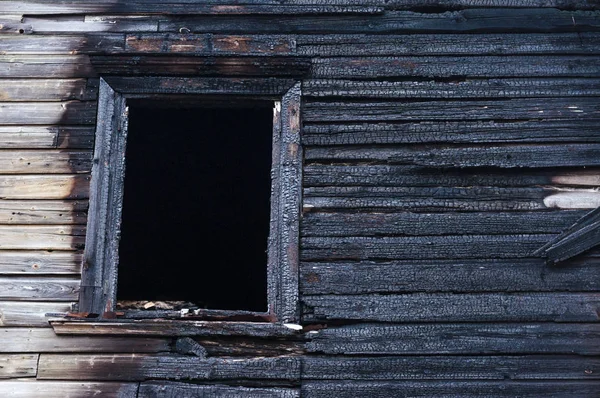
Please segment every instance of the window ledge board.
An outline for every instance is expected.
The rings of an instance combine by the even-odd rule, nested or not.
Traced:
[[[48,320],[57,335],[102,335],[159,336],[244,336],[253,337],[287,337],[299,334],[302,330],[301,325],[278,323],[246,322],[204,321],[174,320],[91,320],[67,320],[60,318],[52,318]]]

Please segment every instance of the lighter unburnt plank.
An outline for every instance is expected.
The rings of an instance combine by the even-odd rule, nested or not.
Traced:
[[[0,149],[44,149],[57,148],[80,149],[90,149],[93,147],[94,135],[94,126],[0,126]]]
[[[0,58],[0,77],[17,78],[63,78],[92,77],[97,74],[94,70],[87,55],[7,55]]]
[[[91,33],[84,35],[37,35],[23,34],[19,35],[7,34],[0,36],[0,52],[3,54],[66,54],[64,55],[124,52],[125,38],[123,34],[105,33]],[[14,28],[20,28],[26,30],[28,34],[34,28],[29,24],[20,24],[13,24]]]
[[[58,101],[79,100],[84,101],[96,99],[97,93],[97,85],[91,84],[85,79],[4,79],[0,88],[0,101],[6,102],[11,101]],[[0,48],[5,41],[0,36]]]
[[[34,224],[38,225],[49,224],[85,224],[87,220],[87,211],[88,205],[87,201],[66,201],[44,200],[40,201],[30,200],[5,200],[0,200],[0,224]]]
[[[10,354],[8,355],[0,355],[0,379],[35,377],[37,373],[37,368],[38,354]]]
[[[13,275],[26,274],[30,275],[37,274],[79,274],[83,255],[79,252],[55,251],[29,251],[17,250],[13,251],[7,250],[0,250],[0,274],[9,275]]]
[[[79,175],[24,175],[0,176],[0,198],[5,199],[85,199],[89,197],[89,186],[90,176],[87,174]]]
[[[108,398],[136,398],[138,385],[134,383],[88,382],[84,383],[80,382],[52,381],[2,381],[0,384],[0,394],[7,397],[18,398],[29,398],[34,397],[57,398],[73,397],[82,398],[91,398],[100,396]]]
[[[64,102],[8,102],[0,103],[0,123],[4,125],[20,125],[27,124],[31,125],[42,124],[68,124],[85,125],[94,124],[96,119],[96,102],[92,101],[83,102],[77,101],[66,101]]]
[[[77,225],[62,226],[46,225],[0,225],[0,249],[5,250],[73,250],[82,248],[85,241],[85,226]]]
[[[33,302],[11,301],[0,302],[0,326],[21,327],[50,327],[46,314],[50,314],[65,313],[73,311],[73,303],[63,302]]]
[[[31,277],[27,278],[21,277],[0,277],[0,300],[48,301],[74,301],[78,299],[80,281],[77,279],[62,277]]]
[[[91,169],[92,154],[91,151],[74,151],[62,150],[0,150],[0,171],[4,174],[56,174],[89,173]]]

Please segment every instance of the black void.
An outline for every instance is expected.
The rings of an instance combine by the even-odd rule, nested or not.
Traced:
[[[272,102],[268,107],[258,104],[250,107],[216,108],[203,107],[166,109],[148,105],[130,106],[126,158],[124,198],[118,270],[118,300],[180,300],[192,302],[201,308],[262,311],[267,311],[267,246],[270,212],[272,124]]]

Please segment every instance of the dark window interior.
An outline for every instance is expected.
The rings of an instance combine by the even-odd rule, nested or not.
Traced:
[[[267,240],[269,231],[272,124],[272,104],[257,104],[242,108],[163,108],[141,104],[130,104],[126,160],[124,200],[119,251],[118,284],[118,300],[189,301],[199,308],[267,311]]]

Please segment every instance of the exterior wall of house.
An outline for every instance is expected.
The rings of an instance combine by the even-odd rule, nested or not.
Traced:
[[[21,1],[0,1],[0,379],[0,397],[164,396],[346,397],[449,396],[593,397],[600,391],[600,251],[594,251],[554,267],[532,253],[600,202],[600,3],[581,0],[450,0],[247,1],[249,6],[213,7],[183,0],[177,3],[108,1]],[[183,348],[192,341],[161,336],[58,336],[49,325],[45,314],[70,312],[79,292],[99,80],[90,62],[90,54],[158,54],[301,56],[312,58],[312,71],[302,82],[302,141],[305,156],[301,237],[300,296],[304,333],[290,338],[197,336],[206,353]]]

